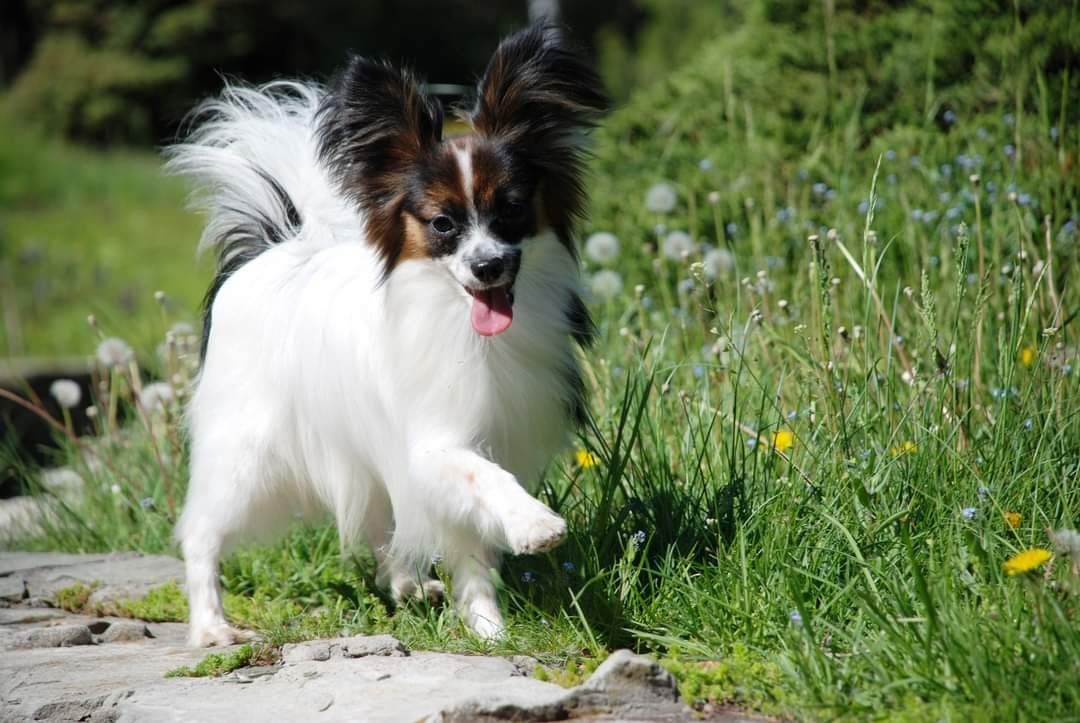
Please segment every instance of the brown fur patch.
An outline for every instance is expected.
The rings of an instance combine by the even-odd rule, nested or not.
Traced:
[[[398,263],[411,259],[419,259],[430,258],[425,225],[411,213],[405,210],[402,214],[404,231],[404,240],[402,248],[397,260]]]

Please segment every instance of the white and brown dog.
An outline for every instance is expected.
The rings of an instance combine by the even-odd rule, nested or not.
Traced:
[[[432,555],[441,553],[453,577],[454,597],[467,624],[484,637],[499,636],[503,625],[490,573],[503,549],[518,554],[548,551],[566,536],[566,522],[526,491],[583,415],[583,389],[574,347],[589,343],[593,328],[580,295],[580,273],[571,231],[583,208],[583,140],[608,104],[597,75],[557,27],[537,24],[506,39],[496,51],[478,87],[476,104],[462,116],[473,132],[443,140],[441,110],[409,72],[356,56],[329,88],[283,81],[255,89],[232,87],[200,109],[191,137],[170,149],[170,170],[197,178],[208,219],[202,245],[217,248],[219,264],[204,310],[203,365],[188,411],[191,442],[191,482],[177,532],[186,559],[192,644],[229,644],[243,636],[224,619],[218,573],[219,557],[236,543],[278,533],[297,517],[333,513],[344,545],[365,539],[377,555],[380,581],[398,598],[442,592],[430,575]]]

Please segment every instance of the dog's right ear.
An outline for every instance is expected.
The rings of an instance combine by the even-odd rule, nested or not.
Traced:
[[[365,213],[369,240],[379,247],[387,266],[392,266],[400,250],[400,208],[405,196],[408,175],[422,157],[441,141],[442,107],[422,91],[419,82],[411,72],[395,68],[387,62],[352,56],[346,67],[329,90],[319,111],[318,128],[318,146],[320,158],[332,172],[346,195],[357,203]]]

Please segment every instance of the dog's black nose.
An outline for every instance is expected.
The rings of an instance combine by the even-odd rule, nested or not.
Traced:
[[[499,256],[488,257],[490,258],[479,259],[471,262],[471,270],[476,279],[482,283],[488,284],[494,282],[502,276],[505,266],[503,258]]]

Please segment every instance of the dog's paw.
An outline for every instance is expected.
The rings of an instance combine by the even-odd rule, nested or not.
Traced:
[[[479,617],[470,621],[470,627],[475,634],[484,641],[497,641],[505,635],[505,629],[501,620],[492,620],[486,617]]]
[[[567,532],[567,526],[565,520],[552,512],[545,506],[537,504],[542,508],[542,512],[515,520],[513,525],[508,527],[506,531],[507,542],[513,554],[517,555],[541,553],[553,549],[565,539]]]
[[[199,628],[192,628],[189,633],[189,644],[194,647],[228,646],[241,643],[250,642],[256,639],[256,633],[249,631],[236,629],[226,624],[222,623]]]
[[[391,594],[395,603],[400,604],[412,601],[426,601],[432,605],[441,605],[444,601],[446,596],[445,585],[440,581],[433,578],[426,579],[418,586],[416,580],[409,578],[403,578],[394,582],[391,586]]]

